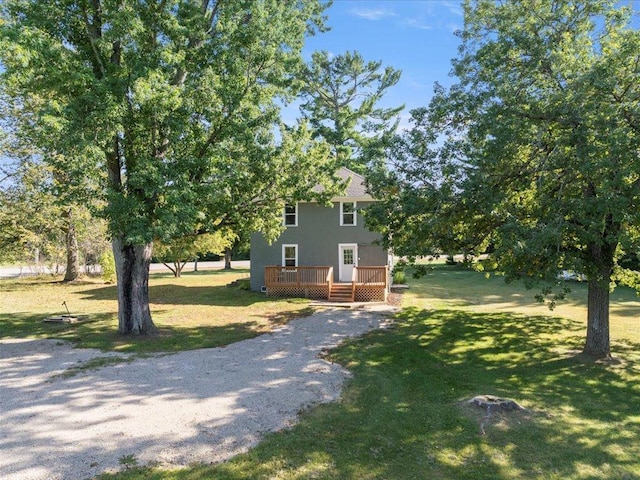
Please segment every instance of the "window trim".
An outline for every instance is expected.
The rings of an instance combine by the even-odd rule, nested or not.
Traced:
[[[340,201],[340,226],[357,226],[357,201]],[[349,204],[353,205],[353,223],[345,223],[344,218],[345,213],[344,210],[344,204]]]
[[[282,247],[282,261],[281,263],[283,267],[297,267],[298,265],[298,255],[299,251],[298,244],[283,244]],[[287,257],[285,256],[286,248],[289,247],[294,247],[295,249],[295,255],[294,260],[295,264],[293,266],[289,265],[286,265],[286,263]],[[289,259],[291,259],[290,256]]]
[[[283,208],[282,219],[282,223],[284,227],[297,227],[298,225],[298,220],[299,204],[297,201],[296,203],[290,204],[286,204]],[[294,215],[294,223],[292,224],[287,224],[286,221],[288,215],[292,215],[291,213],[288,214],[286,210],[289,205],[289,207],[293,206],[295,210]]]

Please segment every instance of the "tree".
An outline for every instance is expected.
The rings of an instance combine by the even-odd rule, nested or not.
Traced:
[[[53,154],[49,143],[49,151],[38,149],[19,135],[14,125],[7,124],[6,120],[12,113],[7,103],[0,100],[0,111],[2,130],[0,141],[0,154],[3,158],[0,183],[3,198],[1,202],[3,206],[2,223],[5,230],[4,241],[0,243],[0,251],[14,250],[15,260],[32,262],[26,258],[34,252],[39,252],[33,258],[38,265],[41,255],[47,262],[55,264],[56,272],[60,263],[66,263],[64,278],[65,282],[77,280],[81,274],[80,267],[79,234],[85,247],[94,243],[101,251],[103,241],[88,241],[87,228],[93,229],[92,235],[102,236],[106,233],[100,221],[91,216],[90,207],[95,205],[88,178],[80,182],[72,181],[65,171],[46,161],[47,156]],[[29,129],[29,119],[18,115],[17,120]],[[64,162],[59,159],[56,164],[60,165]]]
[[[80,276],[79,248],[77,226],[84,215],[85,218],[90,216],[88,208],[73,200],[73,189],[67,189],[68,181],[66,172],[56,171],[53,175],[53,183],[52,187],[55,203],[60,207],[60,215],[65,242],[66,258],[66,264],[64,282],[76,281]]]
[[[241,232],[240,235],[236,234],[235,239],[230,245],[225,248],[223,253],[224,257],[224,270],[232,270],[232,260],[233,256],[238,254],[238,252],[243,250],[248,252],[250,248],[250,239],[245,236],[240,236],[245,234]]]
[[[413,112],[414,128],[401,139],[397,139],[390,153],[397,165],[388,171],[377,173],[375,192],[387,200],[372,214],[381,226],[384,214],[393,220],[385,226],[387,241],[409,254],[448,250],[453,245],[479,254],[491,247],[494,251],[481,267],[505,272],[508,280],[523,278],[528,286],[543,282],[539,299],[553,302],[567,294],[566,285],[557,280],[560,269],[584,273],[588,284],[587,334],[583,353],[596,357],[610,356],[609,319],[609,295],[615,281],[625,277],[617,262],[621,255],[638,251],[640,183],[640,32],[630,27],[630,11],[609,0],[585,2],[568,0],[498,2],[483,0],[465,2],[465,22],[459,56],[453,63],[458,83],[446,90],[439,86],[429,107]]]
[[[4,261],[15,262],[36,259],[35,263],[39,263],[43,246],[47,240],[46,234],[50,232],[45,223],[38,225],[37,221],[42,213],[47,216],[47,212],[33,208],[33,203],[29,201],[26,193],[15,188],[0,190],[0,252]]]
[[[371,157],[375,159],[382,149],[385,140],[395,132],[398,123],[397,115],[405,107],[384,108],[378,105],[388,89],[397,84],[400,78],[401,72],[390,67],[381,72],[382,62],[375,61],[366,62],[358,52],[347,52],[341,55],[332,56],[326,51],[313,52],[312,59],[304,71],[302,93],[305,102],[300,106],[303,116],[309,120],[315,136],[325,139],[330,145],[339,165],[363,174]]]
[[[73,281],[79,278],[81,253],[86,254],[92,251],[96,256],[103,250],[106,231],[102,221],[92,217],[88,207],[71,201],[65,196],[57,193],[58,189],[63,188],[60,176],[52,175],[49,168],[35,157],[30,157],[6,162],[4,169],[8,177],[0,189],[0,252],[5,260],[24,262],[37,265],[48,264],[57,271],[60,264],[66,263],[64,281]],[[78,245],[79,241],[83,247],[81,252]]]
[[[38,267],[43,262],[57,263],[64,246],[61,235],[66,224],[60,220],[59,210],[49,189],[45,187],[45,182],[51,178],[46,169],[34,162],[14,161],[6,163],[5,170],[9,178],[0,189],[0,225],[2,233],[0,237],[0,250],[5,258],[14,261],[26,261]]]
[[[44,215],[36,215],[27,222],[32,231],[42,229],[50,237],[62,230],[65,242],[66,254],[65,282],[77,280],[80,275],[80,269],[77,230],[79,220],[86,220],[88,212],[87,207],[95,203],[94,196],[89,188],[91,175],[80,181],[72,181],[64,168],[68,163],[55,148],[59,141],[56,136],[58,128],[48,128],[39,145],[34,145],[31,136],[27,132],[32,132],[34,128],[32,117],[13,105],[7,98],[5,89],[0,87],[0,156],[4,158],[4,165],[2,169],[4,181],[0,180],[0,188],[5,187],[13,191],[14,202],[18,197],[29,198],[29,208],[48,213]],[[19,209],[26,206],[17,202],[12,206]],[[36,225],[33,219],[40,219],[44,223]],[[32,101],[37,102],[37,97],[33,96]],[[59,263],[56,257],[56,270]],[[19,190],[22,195],[15,195]]]
[[[123,333],[146,333],[154,330],[148,303],[148,278],[153,239],[166,241],[193,233],[198,225],[207,224],[212,232],[232,221],[250,221],[273,236],[281,221],[276,212],[283,202],[309,195],[310,185],[331,180],[323,145],[291,145],[309,139],[303,127],[282,132],[281,144],[276,144],[274,130],[279,124],[278,98],[287,98],[293,80],[302,65],[300,54],[305,36],[323,28],[322,11],[329,5],[316,0],[285,2],[277,0],[170,0],[161,2],[120,0],[36,2],[9,0],[3,2],[0,29],[0,59],[5,68],[0,84],[17,120],[21,135],[36,145],[48,145],[53,137],[56,154],[47,158],[76,181],[92,174],[98,180],[105,203],[103,214],[109,223],[117,274],[119,331]]]
[[[231,233],[217,232],[214,234],[205,234],[189,236],[177,239],[167,245],[157,242],[154,245],[154,255],[170,269],[175,277],[180,277],[185,264],[189,261],[197,258],[197,256],[210,253],[220,255],[234,244],[235,237]]]

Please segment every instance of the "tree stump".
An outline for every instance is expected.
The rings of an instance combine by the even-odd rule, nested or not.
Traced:
[[[486,409],[488,413],[495,412],[499,410],[504,411],[520,411],[527,410],[515,401],[510,399],[506,399],[490,395],[479,395],[469,400],[469,403],[480,408]]]
[[[468,404],[485,410],[486,414],[484,415],[480,424],[480,431],[481,435],[486,435],[485,427],[489,422],[493,414],[499,412],[528,411],[515,400],[502,398],[491,395],[480,395],[474,397],[468,401]]]

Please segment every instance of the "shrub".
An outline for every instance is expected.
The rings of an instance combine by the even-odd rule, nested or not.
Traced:
[[[404,271],[402,270],[397,270],[393,272],[393,283],[396,284],[405,284],[406,282],[406,276]]]
[[[113,252],[109,249],[102,253],[102,254],[99,258],[99,262],[101,269],[101,278],[107,283],[116,283],[116,275],[115,262]]]

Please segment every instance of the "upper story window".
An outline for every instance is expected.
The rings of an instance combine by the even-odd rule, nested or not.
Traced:
[[[284,206],[283,221],[284,226],[290,227],[294,227],[298,225],[298,204],[288,204]]]
[[[340,226],[356,226],[356,202],[341,202],[341,208]]]

